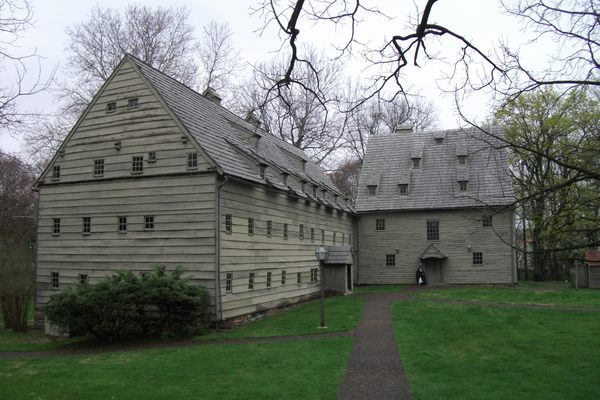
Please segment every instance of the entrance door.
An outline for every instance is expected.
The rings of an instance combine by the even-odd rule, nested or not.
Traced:
[[[347,291],[351,291],[353,290],[352,283],[352,267],[351,265],[347,265],[346,267],[347,283]]]
[[[443,260],[433,258],[425,260],[425,269],[427,284],[432,285],[438,285],[443,283],[443,277],[442,264]]]

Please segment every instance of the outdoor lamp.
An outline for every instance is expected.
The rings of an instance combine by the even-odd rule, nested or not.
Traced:
[[[320,246],[315,252],[316,257],[319,262],[321,262],[325,260],[327,256],[328,253],[326,248],[324,246]]]
[[[324,287],[323,280],[324,282],[323,275],[323,263],[327,256],[328,252],[326,246],[320,246],[315,252],[316,257],[319,262],[319,266],[320,270],[319,272],[320,276],[320,312],[321,320],[320,327],[321,329],[325,328],[324,303]]]

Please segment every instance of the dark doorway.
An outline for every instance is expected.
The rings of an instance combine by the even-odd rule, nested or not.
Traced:
[[[352,286],[352,267],[351,265],[347,265],[346,267],[347,271],[347,289],[348,291],[352,291],[353,287]]]
[[[443,273],[442,266],[443,260],[438,259],[434,258],[430,258],[425,260],[424,261],[425,270],[427,282],[430,285],[438,285],[443,283]]]

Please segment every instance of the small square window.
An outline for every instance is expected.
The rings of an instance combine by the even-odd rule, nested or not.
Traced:
[[[460,181],[459,184],[459,190],[462,191],[467,191],[468,187],[468,182],[466,181]]]
[[[59,288],[60,281],[59,280],[59,273],[57,272],[51,272],[51,285],[53,289],[55,289]]]
[[[266,287],[270,288],[272,284],[272,274],[271,272],[267,272],[267,274]]]
[[[287,240],[288,238],[288,225],[289,224],[285,223],[283,225],[283,238]]]
[[[188,153],[187,156],[187,169],[197,169],[198,163],[198,157],[197,153]]]
[[[94,176],[98,177],[99,176],[103,176],[104,174],[105,168],[105,163],[104,159],[96,159],[98,160],[94,160]]]
[[[493,225],[492,216],[490,215],[483,215],[483,227],[492,227]]]
[[[125,216],[119,216],[118,219],[118,232],[121,233],[126,233],[127,231],[127,217]]]
[[[91,217],[82,217],[82,232],[85,236],[87,234],[88,236],[91,232]]]
[[[254,233],[254,219],[252,218],[248,218],[248,235],[253,235]]]
[[[226,285],[225,289],[227,293],[231,293],[232,291],[233,273],[227,273],[226,276]]]
[[[248,285],[248,289],[251,290],[255,289],[254,288],[255,273],[254,272],[250,272],[252,273],[249,273]]]
[[[53,166],[52,175],[52,180],[60,180],[61,174],[61,169],[60,165],[55,165]]]
[[[61,231],[61,219],[59,218],[53,218],[53,224],[52,231],[53,235],[60,235]]]
[[[369,196],[375,196],[377,193],[377,186],[373,185],[372,186],[368,186],[368,192]]]
[[[88,283],[88,275],[86,274],[79,274],[79,283],[83,285]]]
[[[147,231],[153,231],[154,229],[154,216],[145,216],[144,219],[144,230]]]
[[[155,163],[156,161],[156,152],[153,151],[148,153],[148,162],[151,163]]]
[[[281,274],[281,284],[282,286],[286,284],[286,272],[284,269]]]
[[[400,184],[399,186],[398,184],[399,190],[399,194],[402,195],[407,195],[408,193],[408,184]]]
[[[395,254],[386,254],[386,266],[394,266],[396,265]]]
[[[463,155],[459,156],[458,157],[458,163],[461,165],[465,165],[467,160],[467,157]]]
[[[271,237],[272,235],[272,222],[273,221],[269,220],[267,222],[267,237]]]
[[[143,169],[144,165],[143,161],[144,157],[142,156],[133,156],[132,159],[132,173],[136,174],[143,173]]]
[[[299,238],[300,240],[304,240],[304,226],[305,225],[301,224],[299,226]]]
[[[483,253],[481,252],[473,252],[473,264],[475,265],[479,265],[483,264]]]
[[[315,238],[315,230],[314,228],[310,228],[310,238],[311,242],[314,242]]]
[[[325,242],[325,230],[322,229],[321,232],[321,243],[324,244]]]
[[[139,102],[138,98],[133,98],[128,100],[128,110],[130,110],[137,109],[139,105]]]
[[[302,276],[301,272],[297,272],[297,284],[300,285],[302,284]]]
[[[439,240],[439,221],[427,221],[427,231],[426,229],[427,235],[427,240],[434,241],[435,241]]]
[[[421,159],[419,158],[414,158],[412,159],[413,161],[413,168],[420,168],[421,164]]]
[[[379,231],[384,231],[385,229],[385,219],[376,219],[376,230]]]
[[[232,231],[232,214],[226,214],[225,217],[225,229],[226,233],[231,233]]]
[[[116,102],[109,102],[111,103],[107,103],[106,108],[106,113],[112,113],[116,112],[117,106],[116,107]]]

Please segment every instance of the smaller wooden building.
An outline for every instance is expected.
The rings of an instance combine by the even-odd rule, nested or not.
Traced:
[[[588,288],[600,288],[600,250],[588,250],[585,254],[585,261],[588,268]]]
[[[324,278],[323,282],[325,291],[329,292],[345,294],[351,293],[353,289],[353,263],[352,250],[351,246],[326,246],[327,250],[327,256],[323,263],[323,272]]]

